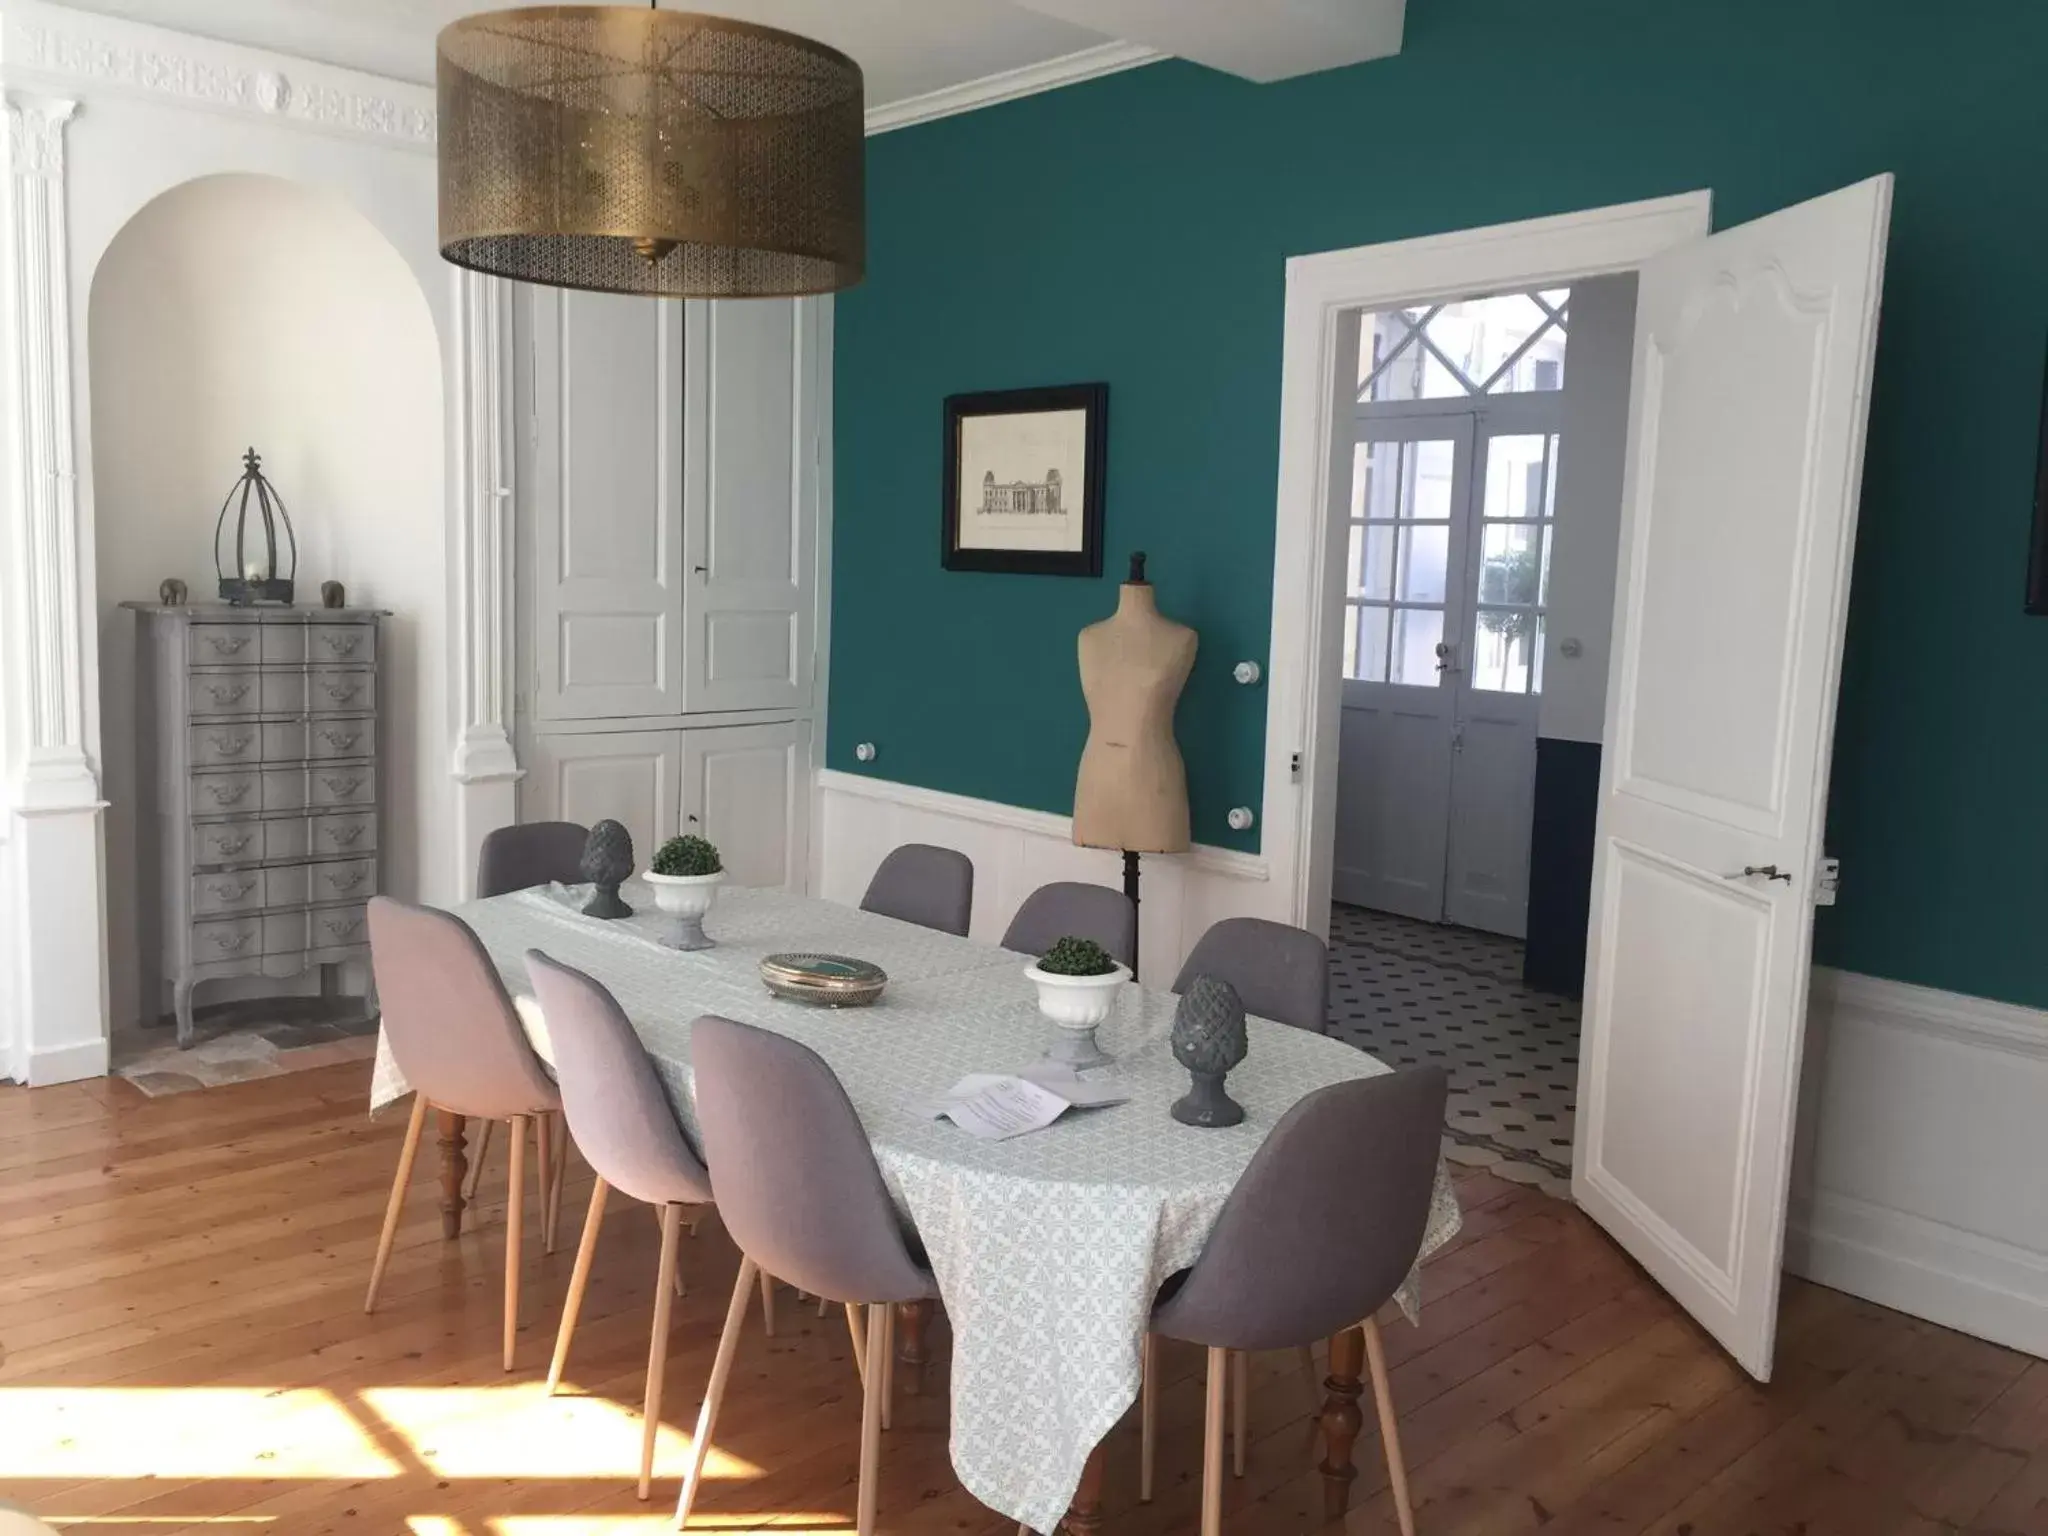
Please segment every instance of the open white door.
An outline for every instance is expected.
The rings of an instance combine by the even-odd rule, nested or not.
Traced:
[[[1573,1196],[1756,1377],[1767,1380],[1772,1363],[1798,1074],[1807,1002],[1813,911],[1891,186],[1886,175],[1676,249],[1642,267],[1616,603],[1615,650],[1598,821]]]

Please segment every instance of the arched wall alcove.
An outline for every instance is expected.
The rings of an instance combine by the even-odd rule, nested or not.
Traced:
[[[155,980],[136,977],[134,626],[121,601],[154,598],[164,577],[184,579],[195,601],[214,596],[214,518],[251,445],[288,506],[298,539],[297,602],[316,606],[322,580],[344,582],[351,605],[390,608],[384,669],[388,807],[384,889],[411,897],[446,816],[446,542],[442,357],[434,317],[411,264],[340,193],[271,175],[232,173],[190,179],[152,198],[112,236],[91,278],[88,314],[92,489],[96,556],[110,1012],[116,1030],[162,1012]]]

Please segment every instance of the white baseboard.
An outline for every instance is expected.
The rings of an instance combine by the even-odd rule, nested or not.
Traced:
[[[2048,1013],[1824,968],[1815,972],[1786,1265],[1806,1278],[2011,1347],[2048,1356],[2048,1086]]]
[[[62,1046],[32,1049],[27,1058],[26,1081],[29,1087],[41,1087],[107,1076],[109,1068],[109,1042],[103,1039]]]
[[[830,899],[857,903],[882,856],[904,842],[925,842],[960,849],[977,865],[972,934],[997,941],[1026,895],[1049,880],[1076,879],[1121,886],[1121,857],[1115,852],[1073,846],[1069,817],[834,770],[820,770],[817,781],[811,890]],[[1182,855],[1145,855],[1141,865],[1141,969],[1148,982],[1170,982],[1192,944],[1212,921],[1234,915],[1282,917],[1285,899],[1269,879],[1265,860],[1257,855],[1201,845]]]

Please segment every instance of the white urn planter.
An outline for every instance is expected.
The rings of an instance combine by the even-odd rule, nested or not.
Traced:
[[[678,950],[693,951],[714,947],[714,942],[703,931],[703,920],[713,905],[717,888],[724,878],[723,871],[704,875],[674,876],[647,871],[644,878],[653,891],[659,910],[677,919],[676,935],[667,943]]]
[[[1037,990],[1039,1010],[1059,1030],[1047,1058],[1077,1069],[1106,1065],[1113,1060],[1097,1043],[1096,1030],[1113,1013],[1117,998],[1131,976],[1129,969],[1119,963],[1112,972],[1083,976],[1047,972],[1034,964],[1024,971]]]

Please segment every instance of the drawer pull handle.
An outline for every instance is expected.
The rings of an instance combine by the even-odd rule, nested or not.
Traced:
[[[346,703],[355,699],[361,692],[361,684],[340,685],[331,683],[326,689],[328,698],[335,703]]]
[[[227,934],[216,932],[213,936],[213,942],[217,948],[227,951],[239,951],[248,944],[252,936],[251,932],[245,931],[231,938]]]
[[[327,920],[324,925],[331,936],[338,938],[344,938],[354,934],[361,927],[362,919],[358,917],[344,922],[337,920]]]
[[[250,734],[245,733],[232,738],[223,734],[214,734],[209,739],[217,755],[229,757],[238,756],[247,751],[254,739]]]
[[[344,656],[352,655],[358,647],[361,637],[328,634],[321,637],[331,653]]]
[[[256,884],[254,878],[238,882],[219,881],[214,884],[212,889],[215,896],[224,901],[238,900],[253,890]]]
[[[236,804],[246,798],[251,786],[245,780],[230,787],[221,785],[209,785],[208,789],[216,805],[226,806]]]
[[[348,827],[329,826],[326,830],[330,840],[342,846],[351,846],[360,840],[366,828],[359,823]]]
[[[356,869],[345,876],[331,873],[326,877],[330,886],[339,891],[351,891],[361,885],[366,877],[364,870]]]
[[[362,732],[339,732],[332,730],[323,730],[320,737],[335,751],[346,751],[353,747],[361,738]]]
[[[249,684],[226,685],[208,685],[208,692],[215,702],[224,705],[237,703],[250,692]]]
[[[329,792],[337,798],[352,798],[365,782],[361,774],[348,776],[327,776],[322,780]]]
[[[224,856],[231,856],[238,853],[248,846],[253,839],[253,834],[245,833],[236,838],[219,837],[215,838],[217,851]]]
[[[249,645],[249,636],[224,637],[209,636],[208,641],[216,654],[236,655]]]

